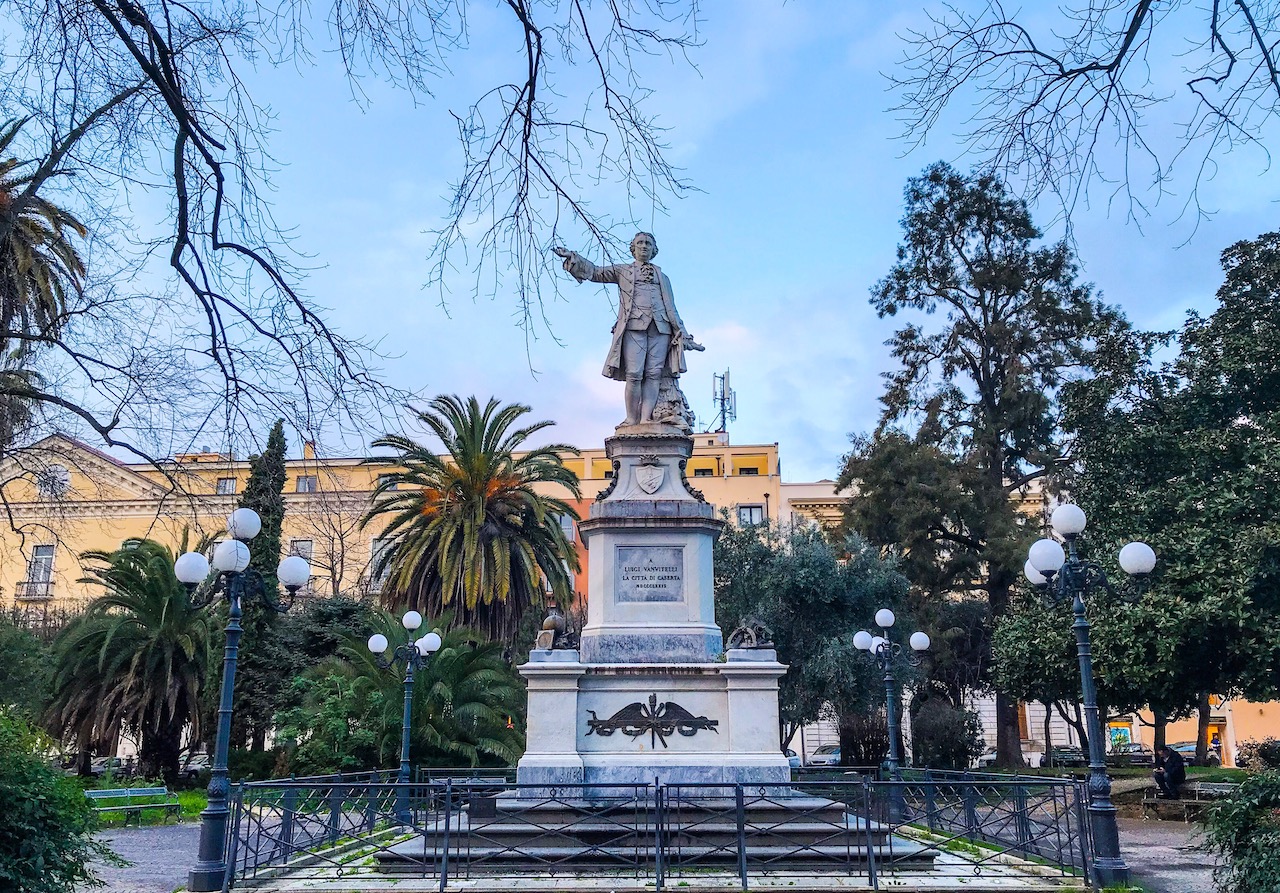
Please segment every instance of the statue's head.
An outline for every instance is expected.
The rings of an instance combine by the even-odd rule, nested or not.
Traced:
[[[642,263],[647,263],[657,256],[658,250],[656,240],[652,234],[643,231],[637,233],[630,242],[630,249],[633,256]]]

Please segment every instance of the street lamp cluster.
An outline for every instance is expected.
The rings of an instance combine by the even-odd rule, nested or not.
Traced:
[[[890,631],[896,621],[893,611],[883,607],[875,614],[875,621],[882,631],[883,635],[873,635],[865,629],[856,633],[853,639],[855,647],[870,654],[883,674],[886,697],[887,725],[889,737],[889,753],[888,760],[890,776],[894,781],[901,781],[901,752],[900,748],[901,730],[900,706],[894,669],[895,660],[901,658],[914,667],[920,664],[919,653],[927,650],[930,645],[929,635],[920,631],[913,632],[908,639],[911,651],[905,653],[900,645],[889,640]]]
[[[250,551],[246,543],[261,531],[261,520],[256,511],[240,507],[227,520],[227,530],[231,538],[215,547],[212,561],[213,581],[197,596],[197,588],[208,579],[211,568],[209,560],[199,552],[187,552],[177,558],[174,567],[176,578],[187,588],[192,605],[205,606],[223,595],[228,603],[228,617],[214,757],[208,789],[208,806],[202,811],[197,865],[189,872],[188,889],[194,893],[222,890],[226,873],[226,835],[229,810],[227,804],[230,788],[227,769],[234,683],[241,633],[242,602],[257,597],[270,611],[283,612],[289,608],[297,591],[308,582],[311,572],[306,560],[298,556],[285,557],[278,565],[276,578],[289,595],[282,603],[272,597],[261,575],[249,569]]]
[[[1080,557],[1076,542],[1088,523],[1085,514],[1077,505],[1063,504],[1053,511],[1050,522],[1054,532],[1066,542],[1067,548],[1052,538],[1040,539],[1030,547],[1024,570],[1027,579],[1043,593],[1048,603],[1055,605],[1071,599],[1089,747],[1089,812],[1095,878],[1099,887],[1128,884],[1128,868],[1120,854],[1116,810],[1110,799],[1111,783],[1106,773],[1104,745],[1091,658],[1090,625],[1086,616],[1086,599],[1099,588],[1115,592],[1101,567]],[[1124,573],[1134,578],[1139,590],[1157,563],[1155,552],[1146,543],[1132,542],[1120,549],[1119,562]]]
[[[421,668],[441,646],[442,640],[439,632],[431,631],[413,641],[412,634],[422,626],[423,618],[419,612],[411,610],[403,614],[402,625],[412,639],[398,645],[387,655],[390,644],[386,636],[379,633],[371,636],[367,644],[380,668],[389,669],[397,663],[404,664],[404,696],[402,726],[401,756],[397,794],[397,815],[403,820],[408,819],[407,799],[405,795],[410,773],[410,740],[412,699],[415,671]]]

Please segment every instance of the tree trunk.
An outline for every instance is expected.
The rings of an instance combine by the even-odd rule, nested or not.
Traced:
[[[1020,768],[1026,765],[1022,752],[1017,700],[997,690],[995,696],[996,730],[996,766],[1008,768]],[[988,581],[988,595],[992,625],[1008,608],[1012,579],[1002,572],[993,572]]]
[[[1166,744],[1167,738],[1167,726],[1168,720],[1166,714],[1158,710],[1153,710],[1154,725],[1153,740],[1153,750],[1158,753]]]
[[[251,740],[250,750],[254,752],[263,752],[265,749],[265,742],[267,730],[265,724],[254,724]]]
[[[1049,702],[1042,702],[1045,714],[1043,727],[1044,737],[1045,756],[1042,765],[1046,765],[1049,757],[1052,751],[1051,730],[1051,706]]]
[[[181,749],[181,727],[174,729],[161,729],[157,731],[144,731],[142,735],[140,754],[140,766],[142,774],[147,777],[161,777],[169,785],[177,784]]]
[[[1083,754],[1088,758],[1088,737],[1085,729],[1080,703],[1074,703],[1074,718],[1068,715],[1061,702],[1057,702],[1055,705],[1060,715],[1073,729],[1077,734],[1081,749]]]
[[[1208,730],[1210,722],[1210,693],[1206,691],[1200,693],[1198,699],[1198,712],[1197,735],[1195,755],[1196,764],[1202,766],[1207,764],[1208,738]]]

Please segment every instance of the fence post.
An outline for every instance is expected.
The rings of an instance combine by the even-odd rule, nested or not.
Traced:
[[[443,825],[443,848],[440,867],[439,888],[440,893],[444,893],[448,880],[452,790],[452,778],[446,778],[445,789],[445,799]]]
[[[244,783],[240,782],[232,793],[231,812],[231,821],[229,826],[228,835],[226,869],[224,875],[222,889],[223,893],[228,893],[234,880],[235,872],[235,866],[238,855],[241,825],[243,817],[243,807]]]
[[[296,788],[291,786],[285,789],[283,800],[283,812],[281,824],[281,846],[283,850],[282,864],[286,863],[292,858],[294,851],[293,843],[298,794]]]
[[[866,776],[862,776],[863,798],[863,821],[866,838],[867,868],[869,881],[873,890],[879,890],[876,856],[872,827],[872,781]]]
[[[375,828],[377,820],[378,802],[380,790],[375,776],[374,781],[366,785],[365,829],[367,833],[372,833]]]
[[[742,890],[746,893],[748,889],[747,858],[745,835],[745,810],[742,784],[735,784],[736,823],[739,871]]]
[[[1028,796],[1026,787],[1022,785],[1017,785],[1014,790],[1016,817],[1016,825],[1018,845],[1021,852],[1026,856],[1029,852],[1032,836],[1030,826],[1028,810]]]
[[[341,785],[335,785],[331,788],[329,799],[330,813],[328,827],[328,845],[335,845],[340,835],[343,811],[342,810],[345,791]]]
[[[655,836],[655,885],[657,893],[662,893],[664,881],[664,841],[665,833],[664,787],[660,784],[655,784],[654,790],[655,814],[654,832]]]
[[[931,769],[925,768],[924,773],[924,790],[926,809],[926,819],[928,827],[932,831],[937,829],[937,810],[936,787],[933,782]]]
[[[964,772],[961,789],[966,825],[966,835],[971,842],[977,835],[978,828],[977,803],[977,792],[970,773]]]

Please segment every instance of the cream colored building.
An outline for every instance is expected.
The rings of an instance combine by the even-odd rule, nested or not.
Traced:
[[[130,537],[149,537],[177,549],[185,536],[193,546],[201,537],[221,537],[227,516],[237,505],[249,474],[249,462],[210,452],[183,454],[160,466],[122,462],[75,440],[55,434],[0,467],[0,481],[10,521],[0,529],[0,605],[76,611],[101,590],[82,581],[81,553],[113,550]],[[288,460],[282,545],[286,552],[307,557],[314,571],[309,594],[368,596],[378,593],[381,581],[371,578],[371,560],[381,547],[377,528],[359,529],[379,476],[393,469],[367,463],[364,458],[322,458],[306,447],[301,458]],[[690,484],[741,524],[778,519],[782,504],[777,444],[731,445],[726,434],[699,434],[686,469]],[[580,477],[582,498],[575,506],[584,518],[594,497],[609,485],[614,469],[600,446],[565,458],[567,466]]]

